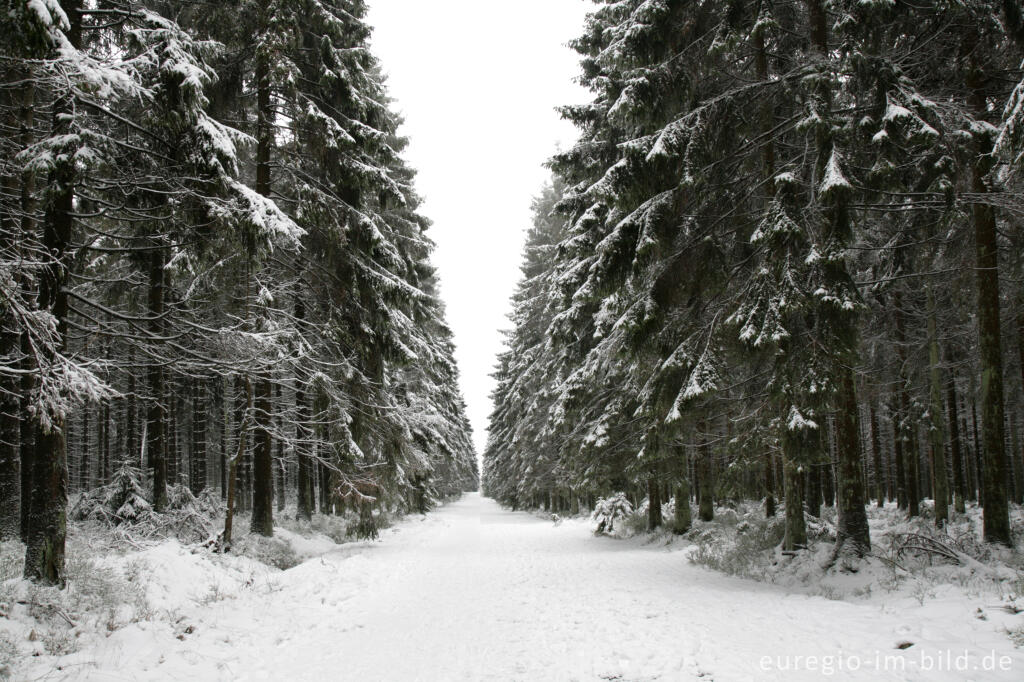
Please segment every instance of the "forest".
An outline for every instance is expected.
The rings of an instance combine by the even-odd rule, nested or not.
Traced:
[[[213,544],[230,550],[234,512],[247,512],[252,532],[269,537],[287,500],[299,515],[356,513],[359,537],[375,536],[379,511],[423,511],[477,485],[477,465],[435,271],[430,263],[432,244],[398,126],[379,63],[369,50],[365,3],[276,0],[213,2],[12,0],[0,12],[0,540],[24,540],[24,576],[42,584],[64,585],[68,513],[117,523],[146,514],[156,518],[200,501],[227,516]]]
[[[160,0],[4,0],[0,8],[0,680],[622,680],[1020,680],[1024,666],[1024,7],[1016,0]]]
[[[767,518],[784,515],[783,552],[793,554],[808,546],[808,524],[832,507],[838,516],[832,557],[851,569],[872,550],[866,507],[894,501],[908,517],[926,517],[940,528],[971,504],[983,508],[983,541],[1008,546],[1015,542],[1009,508],[1024,501],[1024,143],[1024,21],[1019,3],[970,0],[918,4],[893,0],[718,1],[629,0],[597,3],[574,47],[590,101],[561,109],[580,131],[579,142],[550,160],[553,182],[536,200],[505,351],[500,359],[482,482],[485,493],[514,508],[575,512],[622,492],[631,508],[646,508],[648,529],[691,530],[691,501],[701,522],[712,520],[716,505],[757,500]]]

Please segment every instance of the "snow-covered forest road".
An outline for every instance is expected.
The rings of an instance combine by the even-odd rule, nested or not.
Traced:
[[[180,639],[134,626],[113,634],[103,646],[90,652],[93,663],[62,673],[72,679],[135,680],[720,680],[822,679],[828,658],[809,665],[806,658],[788,662],[800,672],[778,670],[780,656],[843,656],[843,669],[833,660],[835,679],[1020,679],[1024,657],[991,622],[977,620],[941,599],[884,606],[876,600],[847,602],[795,594],[778,587],[725,577],[690,564],[683,551],[669,551],[637,541],[594,538],[582,521],[567,521],[558,525],[525,513],[511,513],[474,493],[425,517],[412,519],[385,533],[381,542],[346,546],[271,578],[269,587],[185,610]],[[920,671],[922,656],[945,648],[960,656],[966,646],[979,669],[993,650],[1012,658],[1012,670],[973,673]],[[887,655],[905,658],[905,672],[890,659]],[[904,652],[894,648],[901,640],[915,643]],[[847,669],[855,655],[860,671]]]

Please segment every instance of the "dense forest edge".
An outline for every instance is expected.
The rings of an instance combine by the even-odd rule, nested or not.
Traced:
[[[1024,488],[1024,184],[1024,21],[1019,3],[968,0],[920,5],[895,1],[625,0],[597,2],[573,48],[581,55],[580,80],[593,98],[561,110],[581,133],[577,144],[551,158],[552,182],[536,199],[504,354],[500,358],[483,470],[483,492],[510,507],[566,515],[592,513],[599,533],[670,532],[694,540],[705,563],[721,568],[724,550],[749,574],[751,556],[768,572],[814,553],[818,568],[852,573],[880,560],[894,564],[1008,562],[1019,582]]]
[[[105,527],[130,547],[149,537],[169,537],[224,553],[251,535],[269,538],[284,521],[336,537],[369,538],[402,513],[421,512],[478,486],[477,463],[431,254],[433,247],[416,191],[380,65],[370,50],[365,3],[276,0],[203,3],[67,0],[16,0],[0,10],[0,541],[24,544],[23,562],[4,551],[4,579],[16,564],[32,583],[62,587],[83,559],[65,555],[69,523]]]

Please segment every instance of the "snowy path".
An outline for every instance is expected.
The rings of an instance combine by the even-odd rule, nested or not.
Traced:
[[[276,587],[184,611],[195,631],[178,639],[133,626],[115,634],[68,679],[119,680],[720,680],[823,679],[821,664],[795,663],[803,672],[775,670],[777,656],[859,656],[861,671],[836,670],[834,679],[1024,679],[1024,657],[992,623],[971,618],[972,605],[938,599],[922,607],[908,598],[883,608],[877,600],[859,603],[789,594],[777,587],[724,577],[689,564],[684,553],[591,536],[581,522],[554,525],[524,513],[510,513],[475,494],[420,519],[408,521],[376,543],[345,547],[274,577]],[[919,672],[921,653],[942,647],[960,655],[967,646],[977,667],[993,649],[1013,659],[1010,672]],[[906,670],[881,673],[874,667],[895,654],[906,658]],[[917,643],[905,652],[893,649],[901,639]]]

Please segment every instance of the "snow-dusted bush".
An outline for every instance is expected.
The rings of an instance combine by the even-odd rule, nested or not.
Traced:
[[[596,523],[595,534],[611,534],[615,529],[615,523],[633,514],[633,507],[624,493],[620,492],[608,498],[602,498],[597,501],[590,519]]]
[[[142,471],[126,462],[115,473],[110,483],[83,494],[72,508],[70,515],[73,520],[93,520],[112,526],[136,522],[146,513],[151,511],[152,507],[146,496]]]
[[[250,534],[235,542],[231,550],[236,554],[253,559],[262,563],[282,570],[286,570],[300,564],[301,560],[291,544],[281,538],[267,538],[254,534]]]
[[[185,485],[177,484],[168,487],[168,509],[162,513],[154,512],[146,492],[143,473],[137,468],[126,463],[115,472],[111,483],[82,495],[71,510],[71,518],[75,520],[92,520],[117,530],[115,536],[132,543],[142,540],[155,540],[173,537],[186,544],[207,542],[216,532],[215,520],[220,511],[220,500],[213,491],[205,491],[197,497]]]
[[[688,535],[696,546],[690,555],[691,562],[732,575],[763,579],[772,559],[773,550],[783,541],[784,525],[781,520],[752,519],[748,518],[733,524],[734,534],[720,527],[707,525],[693,529]]]

